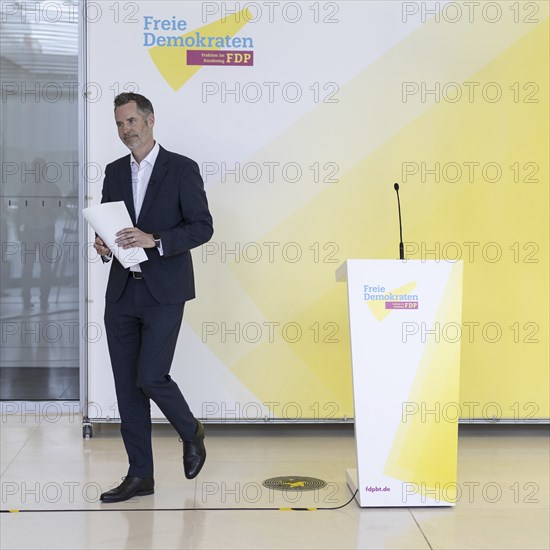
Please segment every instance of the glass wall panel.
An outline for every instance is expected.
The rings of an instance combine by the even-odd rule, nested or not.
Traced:
[[[0,270],[0,315],[2,335],[0,357],[0,400],[70,400],[79,398],[79,328],[78,274],[80,249],[78,241],[78,32],[79,6],[77,0],[57,2],[1,2],[0,7],[0,68],[1,104],[0,153],[1,157],[0,224],[1,257]]]

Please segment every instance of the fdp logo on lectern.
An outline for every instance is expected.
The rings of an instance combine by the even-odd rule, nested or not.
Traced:
[[[380,321],[386,318],[389,313],[394,310],[403,310],[414,311],[419,309],[419,298],[418,294],[411,294],[411,292],[417,285],[414,281],[393,289],[387,289],[385,285],[381,284],[362,284],[362,296],[365,301],[376,318]]]

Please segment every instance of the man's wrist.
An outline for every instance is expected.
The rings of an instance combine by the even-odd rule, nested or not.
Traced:
[[[161,248],[161,239],[159,234],[157,233],[153,233],[152,236],[153,241],[156,248],[159,249]]]

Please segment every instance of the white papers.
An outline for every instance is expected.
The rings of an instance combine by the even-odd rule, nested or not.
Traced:
[[[128,249],[124,249],[115,243],[116,233],[121,230],[133,226],[129,213],[123,201],[99,204],[82,210],[85,218],[115,256],[124,267],[128,268],[147,260],[147,256],[143,248],[139,247],[133,247]]]

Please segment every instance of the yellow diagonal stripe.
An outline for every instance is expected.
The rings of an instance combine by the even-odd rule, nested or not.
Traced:
[[[436,342],[432,340],[427,343],[414,381],[407,402],[418,408],[419,413],[402,418],[397,430],[384,470],[385,474],[400,480],[414,484],[417,492],[434,496],[436,500],[455,501],[456,495],[457,438],[458,420],[450,414],[444,415],[435,413],[448,405],[457,404],[459,395],[460,343],[442,341]],[[462,264],[455,264],[451,271],[435,321],[443,324],[448,321],[461,322],[462,273]],[[430,415],[424,411],[432,411]]]

